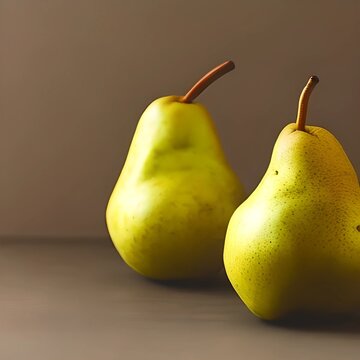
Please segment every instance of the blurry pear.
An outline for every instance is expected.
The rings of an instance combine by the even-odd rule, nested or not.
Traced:
[[[114,244],[124,261],[137,272],[149,278],[167,280],[207,278],[217,273],[223,267],[222,254],[226,230],[229,219],[244,197],[242,186],[226,160],[212,119],[205,107],[193,101],[205,88],[218,78],[234,68],[234,64],[229,61],[208,72],[185,96],[170,96],[159,98],[150,104],[140,118],[125,164],[109,201],[106,213],[107,226]]]

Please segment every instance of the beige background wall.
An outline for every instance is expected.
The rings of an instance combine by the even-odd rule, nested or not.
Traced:
[[[276,136],[285,124],[294,120],[299,93],[310,74],[318,74],[321,81],[311,100],[309,122],[323,126],[334,132],[343,145],[356,168],[360,172],[359,132],[360,126],[360,1],[292,1],[266,0],[232,1],[134,1],[86,0],[80,1],[0,0],[0,165],[0,235],[49,236],[105,236],[104,211],[108,197],[120,171],[139,116],[150,101],[163,95],[184,93],[201,74],[226,59],[233,59],[237,65],[236,71],[214,84],[198,99],[208,106],[215,120],[228,157],[249,191],[254,188],[266,169]]]

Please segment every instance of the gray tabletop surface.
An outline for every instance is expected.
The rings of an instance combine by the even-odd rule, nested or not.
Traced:
[[[48,239],[1,239],[0,244],[0,360],[39,360],[146,359],[258,359],[360,359],[360,323],[354,318],[335,322],[323,321],[300,323],[271,324],[255,318],[244,306],[222,274],[211,284],[174,284],[153,282],[140,277],[124,264],[109,239],[76,240]]]

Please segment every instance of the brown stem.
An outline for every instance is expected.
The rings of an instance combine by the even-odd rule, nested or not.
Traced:
[[[299,100],[297,117],[296,124],[297,130],[304,131],[305,131],[305,126],[307,113],[307,109],[310,96],[314,88],[319,81],[319,78],[316,76],[311,76],[303,90],[300,96]]]
[[[211,84],[218,79],[235,68],[235,64],[231,61],[227,61],[222,64],[216,67],[201,78],[186,94],[186,95],[182,97],[181,102],[190,103],[201,93]]]

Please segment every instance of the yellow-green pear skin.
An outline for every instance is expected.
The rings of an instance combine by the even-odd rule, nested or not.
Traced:
[[[222,257],[225,234],[229,219],[243,198],[243,189],[237,177],[227,163],[211,118],[206,109],[198,103],[183,103],[180,97],[168,96],[156,100],[150,104],[141,117],[136,130],[125,164],[109,201],[106,214],[107,226],[114,244],[124,261],[137,272],[149,278],[164,280],[207,278],[218,272],[223,266]]]
[[[251,312],[263,319],[272,320],[282,318],[294,313],[335,314],[349,313],[360,309],[360,195],[359,182],[355,171],[341,145],[332,134],[325,129],[313,126],[306,126],[306,131],[298,131],[295,124],[288,124],[280,134],[275,145],[269,166],[261,182],[252,194],[240,206],[232,216],[227,231],[224,250],[224,262],[227,275],[234,288]]]

